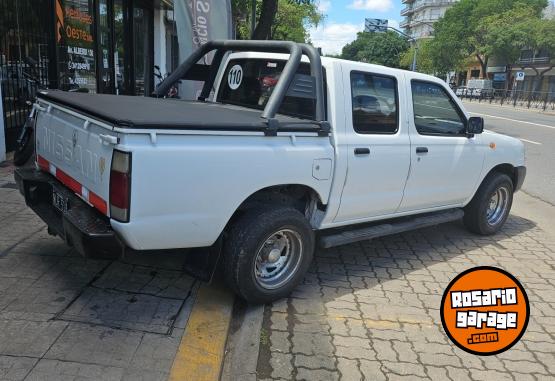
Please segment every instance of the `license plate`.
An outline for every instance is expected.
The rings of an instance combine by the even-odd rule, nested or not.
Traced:
[[[68,211],[68,198],[59,193],[55,190],[53,188],[52,195],[52,203],[54,207],[60,211],[60,212],[65,213]]]

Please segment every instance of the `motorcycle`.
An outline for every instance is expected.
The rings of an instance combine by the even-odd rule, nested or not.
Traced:
[[[178,88],[176,84],[174,84],[168,91],[164,98],[180,99],[180,97],[178,93]],[[158,65],[154,65],[154,76],[158,79],[159,83],[157,84],[160,84],[165,79],[169,76],[170,73],[165,73],[167,74],[163,75],[162,76],[160,68]],[[177,83],[181,83],[179,80]]]

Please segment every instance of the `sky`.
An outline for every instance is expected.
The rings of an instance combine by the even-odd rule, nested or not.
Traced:
[[[310,33],[311,39],[314,45],[322,48],[324,54],[336,54],[340,53],[343,46],[356,38],[356,34],[364,29],[364,22],[365,18],[389,19],[389,26],[398,28],[399,22],[402,18],[399,11],[404,7],[400,0],[317,0],[319,9],[327,18],[315,28],[311,28]]]

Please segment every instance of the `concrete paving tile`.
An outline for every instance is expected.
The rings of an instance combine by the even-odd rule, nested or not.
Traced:
[[[19,381],[24,380],[26,376],[31,370],[38,360],[34,358],[26,357],[20,357],[6,356],[0,355],[0,380],[9,381]]]
[[[111,327],[163,334],[169,333],[184,301],[183,300],[163,298],[148,295],[107,290],[91,287],[87,287],[77,299],[58,317],[62,320],[96,324]]]
[[[117,330],[104,327],[73,323],[64,332],[48,351],[43,358],[49,359],[82,363],[91,363],[105,366],[118,367],[127,367],[140,344],[144,333],[121,330]]]
[[[0,322],[0,355],[39,357],[43,356],[64,330],[67,326],[67,323],[58,321],[44,322],[38,322],[18,320],[5,320]]]

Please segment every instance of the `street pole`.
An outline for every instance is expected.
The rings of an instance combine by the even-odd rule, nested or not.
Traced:
[[[2,86],[0,86],[0,163],[6,160],[6,154],[5,133],[4,116],[3,109]]]
[[[411,70],[416,72],[417,70],[417,55],[418,47],[416,41],[414,41],[414,52],[412,66]]]
[[[254,33],[256,25],[256,0],[252,0],[251,9],[251,39],[255,38],[254,37]]]

